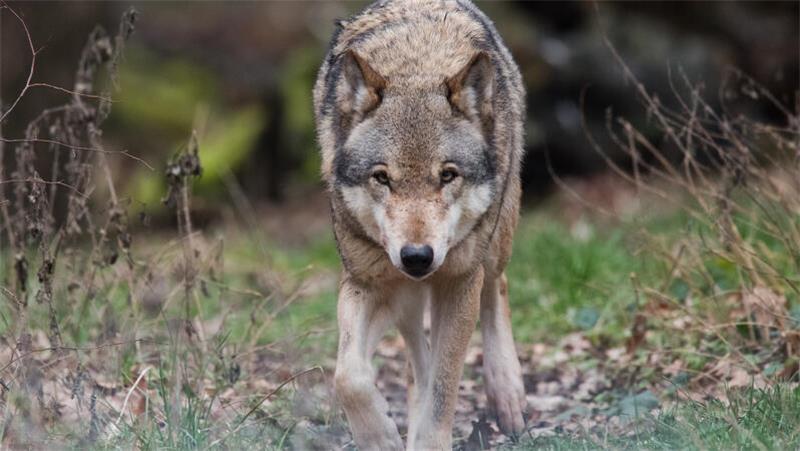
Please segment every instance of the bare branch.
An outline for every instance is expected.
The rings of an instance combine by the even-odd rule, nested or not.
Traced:
[[[88,151],[111,155],[117,154],[133,160],[141,164],[151,171],[155,171],[155,168],[145,160],[130,153],[126,150],[106,150],[101,148],[85,146],[75,145],[55,140],[39,138],[32,139],[18,138],[14,138],[8,139],[4,138],[0,138],[0,141],[11,144],[16,143],[38,143],[54,145],[77,151]]]
[[[113,99],[109,97],[98,95],[83,93],[78,92],[46,83],[32,83],[28,86],[29,88],[40,87],[47,88],[55,90],[71,95],[75,96],[79,96],[87,98],[100,100],[113,103]]]
[[[0,111],[0,122],[2,122],[13,110],[31,86],[31,82],[35,71],[36,59],[37,52],[35,49],[30,32],[25,22],[14,9],[9,6],[4,0],[0,5],[0,9],[7,9],[16,19],[22,27],[30,49],[31,59],[28,76],[25,84],[19,94],[8,109],[4,113]]]

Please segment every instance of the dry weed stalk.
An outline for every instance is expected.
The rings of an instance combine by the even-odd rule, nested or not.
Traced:
[[[112,39],[99,26],[91,33],[80,58],[74,86],[71,90],[33,81],[37,71],[38,53],[26,23],[16,11],[4,2],[0,2],[0,12],[8,12],[21,28],[30,52],[29,70],[25,84],[7,109],[0,108],[0,125],[32,88],[48,88],[71,96],[70,101],[62,105],[45,109],[27,124],[23,138],[8,138],[0,131],[0,224],[0,256],[4,259],[3,294],[13,307],[3,339],[9,346],[8,362],[0,375],[3,380],[2,403],[5,421],[0,433],[0,443],[9,444],[19,439],[20,429],[31,428],[37,416],[18,402],[27,393],[35,392],[41,419],[60,417],[60,403],[53,399],[46,403],[44,392],[46,367],[33,355],[52,353],[57,363],[65,358],[66,353],[80,353],[77,348],[65,345],[63,325],[59,320],[58,310],[80,309],[74,300],[82,296],[85,304],[97,294],[96,277],[99,272],[114,265],[121,253],[132,266],[129,250],[131,240],[123,207],[117,196],[106,155],[101,138],[101,128],[111,109],[110,93],[94,94],[98,71],[104,71],[113,78],[126,41],[134,30],[136,11],[130,10],[123,15],[118,35]],[[93,176],[95,164],[104,172],[110,199],[105,215],[94,213],[90,196],[96,191]],[[46,348],[37,336],[38,311],[28,302],[35,289],[35,305],[44,305],[47,321]],[[96,407],[96,395],[94,389],[90,405],[90,438],[96,437],[99,427]],[[54,294],[65,285],[56,277],[57,273],[70,278],[68,290],[73,296],[59,298]],[[14,165],[6,168],[5,145],[12,146]],[[50,174],[43,176],[38,169],[42,160],[50,162]],[[92,244],[89,258],[81,258],[87,240]],[[80,370],[74,378],[78,388],[82,387]],[[35,269],[35,282],[30,279],[32,265]],[[12,424],[15,416],[19,417],[16,429]],[[102,217],[102,227],[94,222]],[[68,277],[66,269],[74,270]]]
[[[800,226],[800,91],[794,110],[778,101],[768,90],[738,70],[729,70],[721,86],[718,108],[706,101],[702,85],[692,82],[681,69],[677,81],[670,70],[669,81],[676,108],[670,108],[640,82],[612,44],[606,39],[608,50],[631,84],[646,111],[648,127],[656,129],[659,142],[624,118],[607,113],[607,130],[614,144],[625,154],[633,169],[627,171],[603,150],[585,129],[592,145],[613,172],[642,192],[679,207],[690,220],[686,235],[674,241],[648,233],[644,251],[663,259],[666,279],[656,287],[635,288],[647,297],[638,306],[647,313],[650,332],[667,334],[674,349],[691,350],[687,352],[658,349],[676,359],[691,360],[705,353],[714,358],[699,370],[701,380],[718,370],[720,360],[762,378],[764,373],[797,380],[800,352]],[[743,98],[752,102],[764,102],[783,116],[782,123],[764,123],[731,102]],[[634,323],[632,336],[637,345],[642,342],[642,320]],[[677,296],[669,289],[677,283],[685,287],[686,293]],[[730,375],[715,374],[730,382]]]
[[[0,0],[0,13],[7,11],[19,23],[30,49],[30,75],[18,96],[6,110],[0,104],[0,126],[31,88],[48,88],[71,97],[66,104],[45,109],[28,123],[22,138],[9,138],[0,127],[0,293],[10,307],[0,304],[0,378],[0,447],[53,447],[53,428],[66,432],[80,448],[99,442],[131,447],[125,436],[139,447],[148,447],[150,432],[166,446],[179,447],[196,437],[185,430],[186,415],[199,415],[187,424],[204,423],[202,435],[213,429],[218,443],[229,440],[254,413],[260,413],[260,404],[247,411],[219,406],[218,394],[243,382],[241,376],[261,364],[259,339],[275,318],[267,306],[283,293],[265,293],[231,286],[224,271],[222,245],[208,245],[191,221],[191,182],[202,173],[197,135],[166,166],[168,192],[163,201],[177,217],[178,237],[147,253],[148,240],[135,240],[141,244],[133,253],[134,233],[129,218],[129,201],[116,186],[109,159],[119,156],[152,170],[150,164],[126,151],[108,150],[103,143],[101,128],[113,104],[111,93],[117,86],[117,73],[126,41],[133,32],[137,15],[132,9],[124,14],[116,36],[111,37],[98,27],[90,34],[81,54],[72,90],[35,82],[39,53],[21,15]],[[226,323],[230,312],[246,308],[247,329],[241,343],[229,344]],[[216,301],[223,311],[221,320],[207,318],[203,309]],[[13,152],[13,167],[3,167],[5,150]],[[50,174],[39,173],[45,161]],[[297,288],[284,305],[300,294]]]

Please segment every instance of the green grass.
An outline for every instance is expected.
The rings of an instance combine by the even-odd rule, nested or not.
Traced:
[[[625,434],[605,430],[587,431],[571,436],[565,434],[524,440],[514,449],[572,450],[576,449],[673,450],[787,450],[800,448],[800,387],[779,384],[767,389],[749,388],[727,392],[728,404],[715,400],[701,402],[681,402],[656,416],[644,416],[634,419],[636,427],[629,425]]]
[[[523,215],[515,238],[513,255],[507,270],[515,336],[520,344],[539,342],[554,344],[567,333],[580,331],[618,347],[625,340],[637,305],[631,276],[632,272],[643,283],[654,283],[663,272],[660,261],[640,249],[639,233],[641,228],[667,242],[681,236],[693,224],[681,213],[652,218],[643,223],[599,226],[589,222],[571,231],[552,211],[545,209]],[[189,314],[209,320],[229,311],[222,333],[208,339],[218,343],[218,349],[246,349],[245,343],[255,338],[255,345],[269,345],[294,354],[293,369],[313,367],[336,353],[336,282],[341,267],[332,234],[328,233],[301,247],[288,247],[255,235],[239,234],[224,244],[225,269],[217,283],[210,283]],[[524,440],[516,446],[520,449],[796,449],[800,444],[800,391],[787,384],[764,390],[752,388],[729,392],[730,405],[715,400],[703,403],[679,402],[654,417],[645,415],[632,421],[627,428],[592,430]],[[293,418],[289,400],[282,404],[283,396],[293,397],[293,392],[279,393],[274,404],[240,424],[221,424],[210,415],[210,407],[214,402],[182,388],[175,403],[173,377],[177,363],[191,355],[192,349],[172,353],[166,346],[158,367],[159,377],[149,377],[151,386],[159,389],[154,409],[169,416],[171,405],[181,409],[166,421],[123,421],[119,433],[93,445],[98,448],[186,449],[207,448],[224,436],[225,447],[262,447],[276,449],[284,447],[297,420]],[[80,314],[61,309],[57,312],[66,343],[88,345],[111,317],[121,318],[118,330],[125,330],[128,293],[125,283],[104,286],[94,300],[82,299]],[[128,385],[137,376],[130,371],[140,357],[133,346],[122,347],[106,366]],[[205,357],[213,369],[206,373],[222,389],[235,384],[224,382],[229,357],[220,350]],[[709,259],[707,268],[719,286],[738,285],[737,272],[724,262]],[[28,321],[38,329],[47,330],[47,312],[38,307]],[[689,290],[676,281],[668,290],[681,300]],[[152,330],[167,329],[162,316],[143,323]],[[64,432],[68,443],[79,443],[86,438],[85,434]],[[254,291],[262,296],[231,295],[233,289]],[[246,412],[257,400],[253,399],[239,409]],[[7,305],[0,308],[6,318],[11,315]],[[296,289],[309,290],[293,298]],[[180,316],[178,309],[166,315]],[[243,372],[240,381],[251,376]],[[635,364],[648,366],[644,359]]]
[[[552,211],[546,208],[540,212],[523,214],[515,236],[512,258],[507,268],[513,327],[516,340],[522,343],[541,342],[552,343],[569,332],[580,331],[617,340],[624,338],[636,305],[631,273],[643,283],[657,279],[661,263],[646,253],[637,253],[637,237],[643,224],[633,223],[598,226],[590,221],[582,222],[583,231],[574,231],[557,219]],[[332,234],[327,233],[305,247],[282,247],[272,242],[256,247],[252,236],[233,242],[225,258],[241,268],[252,268],[264,263],[265,257],[273,270],[284,275],[292,283],[320,271],[339,274],[340,264]],[[335,329],[336,287],[329,287],[322,291],[295,301],[278,316],[277,326],[264,339],[278,339],[287,332],[310,327],[329,330]],[[683,213],[649,217],[644,224],[645,229],[668,240],[681,234],[692,223]],[[712,269],[722,277],[731,274],[722,262]],[[672,284],[671,291],[679,291],[682,287]],[[327,346],[335,346],[328,337]]]
[[[571,230],[546,211],[524,215],[515,237],[513,256],[507,270],[515,337],[519,343],[543,342],[554,343],[568,333],[578,331],[605,337],[609,343],[622,343],[630,327],[632,316],[637,308],[631,274],[635,274],[640,283],[653,285],[662,281],[664,269],[662,262],[640,248],[639,232],[643,230],[667,242],[677,239],[696,225],[683,213],[652,217],[638,223],[618,224],[602,229],[588,222],[583,230]],[[730,404],[714,401],[700,403],[683,401],[654,417],[644,416],[635,420],[636,425],[623,434],[619,431],[587,431],[521,442],[519,449],[794,449],[800,446],[800,390],[789,385],[777,385],[769,389],[748,388],[728,392]],[[311,265],[334,271],[338,266],[334,243],[328,236],[305,249],[275,251],[275,263],[285,270],[298,272]],[[335,328],[335,290],[290,305],[284,314],[288,324],[297,327],[306,323]],[[727,262],[711,259],[706,262],[718,289],[740,284],[736,271]],[[677,280],[668,286],[669,293],[680,299],[686,296],[685,287]],[[333,353],[335,341],[329,340],[325,346]]]
[[[619,337],[627,320],[626,308],[633,297],[629,276],[631,272],[642,273],[647,262],[632,255],[633,246],[625,229],[593,230],[587,240],[577,239],[565,225],[546,213],[525,214],[516,233],[512,258],[507,269],[515,337],[522,342],[549,340],[573,331],[586,330],[600,330]],[[326,234],[304,247],[281,247],[271,243],[265,244],[271,269],[286,276],[290,285],[316,272],[325,271],[338,275],[340,264],[332,234]],[[279,315],[276,327],[267,339],[279,338],[285,332],[311,326],[323,329],[335,329],[336,291],[333,287],[308,297],[296,300]],[[253,245],[251,237],[232,243],[225,259],[242,268],[252,268],[265,260],[264,251]]]
[[[253,236],[234,242],[226,256],[226,261],[235,261],[238,268],[256,268],[263,265],[266,259],[270,271],[280,276],[284,291],[278,298],[284,297],[268,305],[272,310],[280,310],[272,325],[259,340],[264,344],[284,340],[288,337],[298,346],[306,348],[315,355],[334,352],[337,338],[335,314],[336,310],[337,286],[329,280],[316,284],[308,295],[293,296],[293,290],[303,290],[304,280],[313,282],[314,277],[322,275],[328,278],[338,278],[340,263],[332,233],[326,233],[305,246],[299,247],[283,247],[273,242],[266,242],[261,246],[253,245],[256,241]],[[242,324],[230,324],[234,334],[247,320],[246,315],[242,315]],[[252,283],[240,277],[237,282],[244,284]],[[318,332],[306,335],[301,332],[310,330]],[[281,304],[290,301],[286,306]]]
[[[608,230],[592,230],[592,225],[586,224],[585,238],[578,238],[564,225],[543,214],[524,216],[516,234],[513,255],[507,270],[514,333],[517,340],[523,342],[550,340],[576,330],[604,329],[608,334],[619,335],[622,331],[620,318],[633,298],[629,273],[642,271],[643,262],[633,256],[624,229]]]
[[[630,238],[632,226],[609,230],[592,230],[587,239],[578,239],[565,225],[546,213],[523,215],[515,237],[513,253],[507,272],[515,338],[522,342],[547,340],[578,330],[601,330],[619,337],[628,318],[626,312],[633,296],[630,273],[635,272],[641,277],[651,262],[633,255],[633,244]],[[332,271],[338,273],[340,265],[332,235],[328,233],[306,247],[296,248],[269,247],[270,263],[276,271],[299,277],[318,271]],[[336,293],[334,289],[296,301],[279,316],[292,329],[304,324],[314,323],[322,327],[335,327],[335,313]],[[246,240],[235,244],[228,258],[245,267],[262,259],[257,248]]]

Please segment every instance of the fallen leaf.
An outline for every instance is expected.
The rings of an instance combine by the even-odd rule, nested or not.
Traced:
[[[770,329],[775,328],[782,330],[784,329],[784,319],[790,315],[787,309],[787,301],[785,297],[768,288],[759,286],[748,292],[743,293],[742,298],[742,303],[745,309],[752,317],[760,331],[761,340],[769,340],[770,336]]]
[[[645,315],[641,313],[637,313],[635,316],[634,321],[631,327],[631,336],[627,339],[626,348],[628,354],[632,354],[641,344],[644,340],[647,329],[647,320]]]

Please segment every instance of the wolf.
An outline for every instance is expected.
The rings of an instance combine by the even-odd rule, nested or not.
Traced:
[[[387,412],[389,406],[376,387],[372,356],[381,337],[394,325],[403,337],[410,363],[408,388],[409,422],[406,440],[408,449],[450,449],[457,392],[470,337],[480,319],[483,347],[483,373],[489,404],[502,431],[511,434],[523,432],[526,403],[520,365],[512,336],[505,268],[510,256],[513,234],[517,224],[521,191],[519,176],[522,157],[525,94],[519,70],[491,21],[468,0],[396,0],[375,2],[355,16],[339,22],[315,84],[313,95],[322,174],[329,193],[333,228],[343,266],[337,306],[339,341],[333,388],[346,414],[355,442],[360,449],[403,449],[403,441]],[[422,319],[426,308],[430,310],[430,333],[427,337]]]

